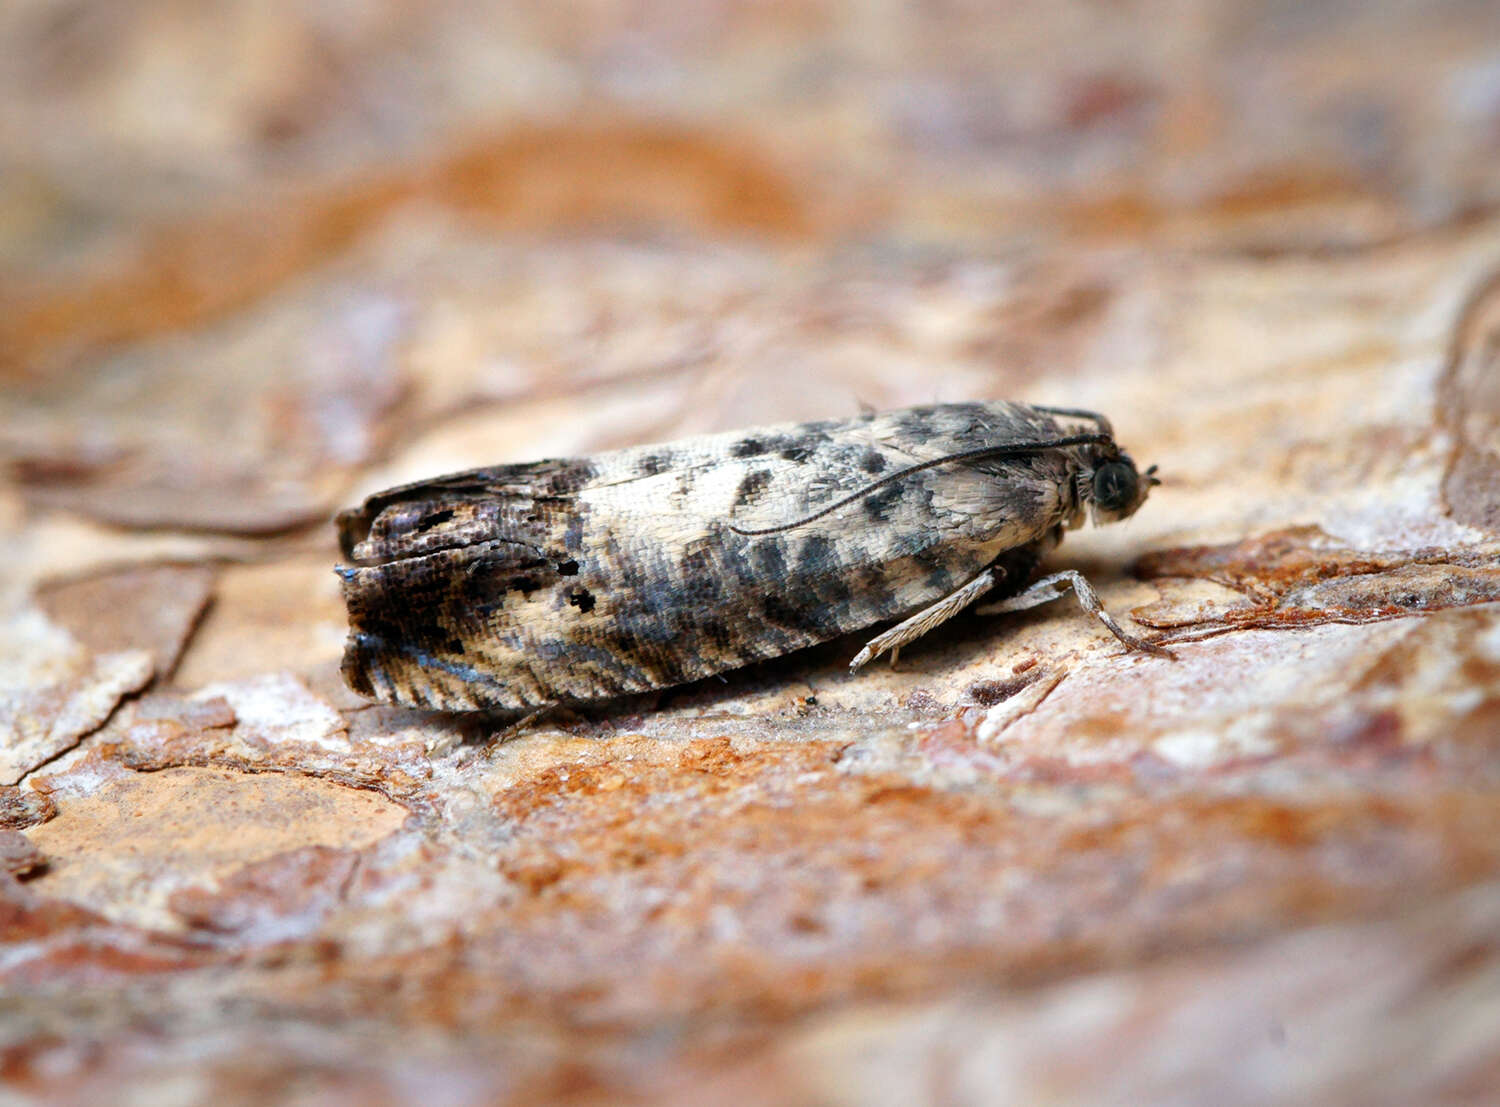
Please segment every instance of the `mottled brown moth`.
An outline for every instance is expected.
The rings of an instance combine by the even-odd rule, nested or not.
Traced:
[[[1133,515],[1157,480],[1117,447],[1108,420],[1091,412],[998,402],[936,405],[842,419],[729,432],[583,457],[478,469],[382,491],[339,516],[343,590],[351,625],[342,670],[354,690],[382,701],[444,710],[523,709],[613,697],[669,687],[783,654],[885,621],[901,620],[858,652],[853,669],[918,637],[988,594],[998,599],[981,612],[1016,611],[1059,597],[1067,587],[1130,649],[1166,652],[1120,628],[1077,572],[1058,572],[1029,584],[1044,555],[1087,516],[1103,524]]]

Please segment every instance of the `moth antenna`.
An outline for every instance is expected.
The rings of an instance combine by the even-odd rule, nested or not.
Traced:
[[[744,529],[729,523],[729,529],[738,535],[750,537],[768,535],[796,528],[821,518],[882,488],[918,472],[949,463],[985,458],[1026,456],[1050,450],[1090,444],[1113,444],[1113,435],[1098,433],[1074,435],[1045,441],[979,448],[952,454],[914,464],[873,482],[808,515],[789,523],[766,528]]]
[[[1099,413],[1084,409],[1067,408],[1044,406],[1035,406],[1035,410],[1048,414],[1070,418],[1077,418],[1092,421],[1099,427],[1102,432],[1112,436],[1113,432],[1112,425],[1107,417]]]

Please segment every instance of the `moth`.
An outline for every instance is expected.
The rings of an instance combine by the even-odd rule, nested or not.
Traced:
[[[849,418],[722,433],[583,457],[477,469],[381,491],[339,516],[342,588],[351,626],[341,669],[353,690],[384,702],[445,710],[528,709],[642,693],[695,680],[896,619],[851,660],[853,670],[910,642],[987,595],[990,613],[1022,610],[1057,598],[1068,588],[1128,649],[1167,653],[1121,628],[1080,573],[1065,570],[1031,582],[1044,555],[1088,516],[1097,525],[1132,516],[1159,480],[1119,449],[1107,418],[1088,411],[993,402],[942,404]]]

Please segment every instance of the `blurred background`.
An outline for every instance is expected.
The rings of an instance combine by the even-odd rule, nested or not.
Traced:
[[[1500,6],[1490,0],[1221,0],[477,3],[466,0],[4,0],[0,12],[0,862],[0,984],[0,1078],[44,1100],[445,1103],[1481,1102],[1499,1083],[1500,882],[1500,365]],[[369,706],[344,688],[332,513],[375,488],[469,466],[595,451],[701,431],[925,402],[998,398],[1098,408],[1166,483],[1128,526],[1070,536],[1061,556],[1090,573],[1111,610],[1179,643],[1180,663],[1126,659],[1069,605],[996,624],[960,619],[892,670],[847,677],[848,641],[610,715],[567,718],[491,749],[484,724]]]
[[[1070,374],[1140,355],[1146,343],[1099,334],[1141,279],[1142,256],[1346,254],[1482,215],[1500,194],[1500,12],[1489,2],[1249,3],[1207,0],[1037,4],[315,3],[12,0],[0,19],[0,370],[9,396],[0,446],[26,478],[110,518],[244,531],[273,530],[326,513],[342,477],[443,417],[477,404],[568,397],[519,427],[484,428],[484,451],[442,450],[414,465],[483,463],[729,425],[981,395],[1056,399]]]
[[[1024,4],[613,3],[545,4],[11,0],[0,14],[0,371],[7,397],[0,447],[26,479],[111,519],[243,531],[273,530],[326,513],[358,467],[473,404],[568,397],[518,426],[484,428],[484,451],[441,450],[413,465],[490,462],[729,425],[978,395],[1055,400],[1070,374],[1144,354],[1148,341],[1099,332],[1128,311],[1144,257],[1352,253],[1481,216],[1500,194],[1500,10],[1482,0],[1247,4],[1226,0]]]

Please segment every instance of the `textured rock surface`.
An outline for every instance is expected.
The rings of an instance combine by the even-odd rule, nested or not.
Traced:
[[[11,5],[0,23],[0,843],[0,1081],[45,1103],[133,1094],[142,1101],[821,1103],[1478,1101],[1500,1083],[1500,296],[1500,20],[1478,4],[1007,6],[592,6],[586,19],[549,6],[85,3]],[[1016,617],[963,617],[886,666],[847,675],[854,638],[682,689],[551,720],[496,744],[497,722],[372,706],[344,689],[332,509],[383,486],[462,467],[605,449],[707,430],[929,401],[996,397],[1097,407],[1166,482],[1128,525],[1072,535],[1054,560],[1087,572],[1112,611],[1172,643],[1179,661],[1129,655],[1068,601]]]

